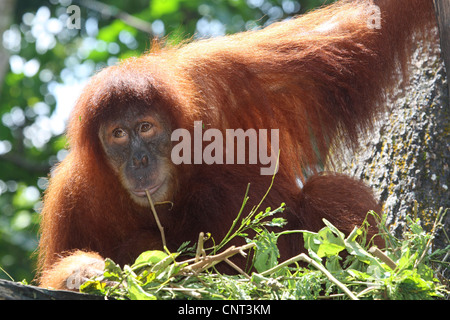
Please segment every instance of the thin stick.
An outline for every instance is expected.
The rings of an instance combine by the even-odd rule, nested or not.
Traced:
[[[256,245],[255,243],[251,243],[238,247],[232,246],[223,252],[216,255],[207,256],[201,259],[197,262],[195,262],[195,259],[190,259],[190,260],[179,263],[182,264],[189,262],[194,261],[194,263],[183,268],[183,271],[193,271],[200,272],[213,266],[218,263],[219,263],[232,256],[244,250],[248,250]]]
[[[159,231],[160,231],[162,240],[163,248],[166,248],[166,242],[165,238],[164,229],[161,224],[157,214],[152,200],[149,192],[147,191],[149,190],[145,190],[147,197],[151,207],[152,212],[156,221]]]
[[[242,275],[246,277],[249,280],[251,280],[251,277],[238,266],[231,261],[227,258],[223,260],[225,261],[223,262],[225,262],[237,271]]]
[[[195,262],[198,262],[201,256],[203,257],[206,255],[205,252],[203,245],[204,241],[204,233],[202,232],[199,233],[197,248],[195,259]]]
[[[250,186],[250,184],[248,184],[247,187],[242,204],[237,216],[234,220],[231,227],[223,239],[219,244],[215,250],[216,251],[220,250],[228,241],[230,236],[232,233],[240,217],[249,198],[248,199],[248,194]]]
[[[170,209],[168,210],[172,210],[174,205],[175,204],[171,201],[160,201],[162,202],[158,202],[154,203],[154,206],[162,205],[166,205],[168,204],[170,205]]]
[[[393,270],[395,270],[397,267],[396,263],[386,255],[380,250],[377,247],[373,246],[375,247],[371,247],[368,252],[372,254],[376,257],[380,259],[382,261]]]
[[[424,258],[428,251],[434,239],[438,226],[442,225],[442,221],[447,212],[448,208],[445,210],[443,214],[442,215],[443,207],[440,207],[434,223],[433,226],[429,240],[428,240],[424,250],[423,251],[421,256],[415,263],[414,268],[417,268]]]

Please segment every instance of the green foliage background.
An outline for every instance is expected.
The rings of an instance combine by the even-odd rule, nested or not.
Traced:
[[[3,31],[0,54],[9,57],[9,67],[0,86],[0,266],[0,278],[9,279],[5,271],[15,280],[33,280],[35,252],[38,241],[37,235],[42,194],[47,184],[47,177],[53,165],[64,158],[66,142],[63,132],[66,114],[76,100],[67,95],[68,90],[58,95],[62,87],[76,92],[88,77],[97,70],[130,56],[137,56],[149,49],[151,39],[155,36],[164,37],[173,42],[192,37],[206,37],[232,33],[265,25],[309,10],[328,1],[322,0],[141,0],[76,1],[65,0],[16,0],[10,24]],[[73,3],[81,8],[81,30],[66,28],[67,9]],[[145,32],[151,29],[152,33]]]

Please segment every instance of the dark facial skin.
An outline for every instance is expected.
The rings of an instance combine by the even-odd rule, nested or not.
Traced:
[[[99,136],[109,162],[134,201],[138,204],[144,206],[149,205],[145,190],[150,192],[153,202],[170,201],[174,186],[172,174],[173,170],[173,165],[170,159],[170,150],[171,146],[170,133],[167,123],[156,112],[147,110],[143,112],[136,108],[129,108],[120,116],[102,124],[99,131]]]

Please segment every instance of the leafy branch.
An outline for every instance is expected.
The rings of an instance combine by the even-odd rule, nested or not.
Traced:
[[[432,254],[428,250],[447,210],[440,210],[432,233],[427,233],[421,228],[419,219],[408,219],[405,232],[401,240],[383,231],[385,217],[380,218],[379,227],[382,232],[386,242],[392,244],[384,249],[363,247],[362,243],[366,235],[364,227],[354,229],[347,237],[328,221],[324,220],[325,227],[317,232],[295,230],[276,233],[268,230],[271,226],[283,226],[283,218],[274,216],[283,213],[283,205],[273,211],[269,209],[257,213],[252,210],[245,218],[236,219],[226,238],[244,237],[248,244],[241,246],[232,246],[218,253],[217,248],[210,248],[211,253],[207,254],[203,247],[204,235],[200,234],[195,257],[191,259],[178,261],[184,249],[180,249],[175,254],[156,250],[144,252],[133,265],[121,267],[108,259],[103,276],[85,283],[82,287],[83,292],[99,294],[118,299],[318,299],[328,298],[371,299],[429,299],[444,298],[450,292],[438,279],[430,264]],[[278,250],[276,243],[278,237],[291,232],[302,232],[307,253],[302,253],[278,264]],[[255,250],[252,262],[255,271],[250,275],[233,265],[229,258],[250,249]],[[236,275],[228,275],[217,273],[213,267],[222,262],[230,264],[240,272]],[[250,240],[247,233],[250,229],[255,231],[255,236]],[[444,255],[450,251],[450,246],[444,250],[440,250],[440,254]],[[346,260],[339,257],[342,252],[348,253]],[[220,242],[225,246],[228,242]],[[445,264],[445,258],[441,263]]]

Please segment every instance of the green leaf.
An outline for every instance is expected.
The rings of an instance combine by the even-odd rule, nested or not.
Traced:
[[[325,219],[323,219],[323,221],[325,224],[330,230],[332,232],[340,239],[343,241],[345,239],[345,235],[340,231],[332,224],[327,220]]]
[[[370,275],[364,272],[354,269],[347,269],[346,272],[352,277],[356,280],[363,281],[371,280],[372,278]]]
[[[161,16],[171,14],[176,12],[179,8],[180,0],[153,0],[151,3],[151,13],[154,18],[160,18]]]
[[[304,244],[305,248],[312,251],[316,253],[318,250],[320,246],[321,242],[319,238],[318,239],[318,234],[313,232],[307,231],[303,231]]]
[[[105,270],[103,275],[107,280],[114,281],[119,281],[122,277],[122,270],[118,264],[114,263],[111,259],[107,258],[105,260]]]
[[[128,277],[127,278],[127,282],[129,297],[132,300],[156,300],[156,296],[147,292],[142,288],[134,277],[130,276]]]
[[[154,272],[155,272],[166,269],[166,268],[174,262],[176,257],[179,255],[175,253],[175,254],[168,255],[157,263],[150,269]]]
[[[334,256],[338,254],[345,249],[345,243],[343,239],[343,234],[330,224],[330,225],[321,229],[318,233],[308,232],[303,232],[305,247],[306,248],[314,252],[319,258]]]
[[[178,273],[181,270],[182,266],[183,265],[173,264],[169,266],[168,266],[163,269],[160,269],[156,278],[157,279],[161,281],[165,281],[167,280]]]
[[[280,256],[279,251],[277,245],[277,241],[278,237],[275,233],[265,230],[264,229],[262,233],[257,235],[255,239],[256,247],[255,262],[254,266],[259,273],[266,271],[278,264],[278,259]]]
[[[107,283],[96,280],[89,280],[82,284],[81,283],[80,289],[79,287],[80,292],[90,294],[104,295],[105,293],[106,284]]]
[[[282,227],[286,225],[287,224],[287,220],[283,218],[274,218],[269,222],[265,223],[266,226],[271,227]]]
[[[109,25],[102,28],[100,30],[97,37],[98,40],[102,40],[108,43],[112,42],[117,40],[119,33],[123,30],[133,31],[134,30],[130,27],[124,22],[122,20],[116,19],[110,24]]]
[[[337,255],[335,255],[330,257],[329,257],[326,262],[325,265],[328,271],[335,273],[342,272],[342,268],[340,264],[340,261],[343,259]]]
[[[146,251],[141,254],[135,261],[134,266],[133,264],[133,269],[148,265],[153,266],[151,265],[155,265],[164,259],[168,257],[168,256],[165,252],[158,250],[149,250],[151,251]]]
[[[335,235],[332,230],[328,227],[326,227],[319,231],[319,236],[322,242],[318,249],[317,254],[321,257],[327,257],[334,256],[338,254],[345,249],[345,245],[343,239]]]

